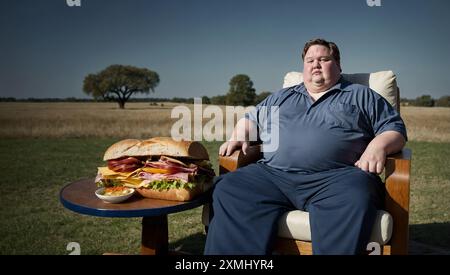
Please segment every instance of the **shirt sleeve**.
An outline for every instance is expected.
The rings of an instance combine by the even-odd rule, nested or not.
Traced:
[[[250,111],[245,114],[245,118],[250,120],[260,125],[262,116],[267,116],[267,111],[270,107],[278,105],[281,97],[284,95],[287,88],[286,88],[271,94],[258,104]],[[266,119],[265,117],[263,118]]]
[[[386,99],[379,95],[375,92],[371,90],[372,93],[371,100],[368,100],[370,108],[368,108],[368,112],[371,122],[372,126],[375,136],[376,136],[386,131],[396,131],[403,135],[406,141],[407,139],[407,133],[405,124],[400,115],[390,104]]]
[[[267,106],[267,104],[270,100],[268,99],[273,95],[270,95],[267,97],[248,112],[245,114],[245,118],[256,123],[257,124],[259,124],[259,116],[261,109],[263,106]]]
[[[255,123],[257,132],[257,141],[259,142],[271,144],[274,142],[273,137],[272,127],[277,127],[279,120],[278,115],[279,105],[283,98],[284,98],[290,94],[285,92],[288,89],[283,89],[279,91],[274,93],[273,93],[267,97],[248,112],[245,114],[245,118]]]

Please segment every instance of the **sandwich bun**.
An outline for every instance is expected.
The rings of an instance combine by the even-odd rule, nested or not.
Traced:
[[[145,140],[131,139],[126,139],[118,142],[110,146],[105,152],[103,160],[106,161],[114,159],[118,159],[124,157],[162,156],[161,155],[176,157],[180,157],[199,160],[210,160],[206,148],[201,143],[194,141],[176,141],[169,137],[157,137]]]
[[[141,141],[137,139],[126,139],[118,142],[117,142],[109,147],[106,151],[104,155],[104,161],[113,159],[120,158],[115,156],[120,156],[129,149],[136,145],[140,143]]]

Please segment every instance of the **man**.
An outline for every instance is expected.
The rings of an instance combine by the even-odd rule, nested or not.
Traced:
[[[219,155],[230,155],[234,150],[242,148],[245,154],[249,144],[248,140],[239,140],[238,137],[247,137],[256,131],[261,135],[270,129],[260,126],[264,115],[263,109],[277,106],[279,110],[279,141],[278,150],[271,152],[263,152],[263,160],[217,178],[214,191],[212,204],[214,215],[210,222],[204,254],[270,254],[277,231],[277,222],[280,216],[287,211],[298,209],[309,212],[313,254],[359,254],[365,251],[376,216],[377,209],[382,207],[384,188],[378,174],[382,172],[386,156],[401,150],[407,139],[405,126],[399,115],[386,100],[367,87],[346,81],[341,76],[340,53],[336,44],[320,39],[315,39],[306,43],[302,54],[304,83],[280,91],[271,95],[258,105],[255,112],[251,112],[237,123],[231,139],[220,147]]]

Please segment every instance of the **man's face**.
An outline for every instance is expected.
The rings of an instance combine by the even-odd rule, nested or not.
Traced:
[[[304,60],[304,80],[306,88],[311,92],[321,92],[325,91],[331,87],[336,84],[340,77],[340,66],[333,57],[330,53],[330,51],[327,47],[320,45],[312,45],[308,50],[305,55]]]

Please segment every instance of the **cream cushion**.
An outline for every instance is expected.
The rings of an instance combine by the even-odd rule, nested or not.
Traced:
[[[304,241],[311,241],[311,234],[309,218],[309,214],[310,213],[298,210],[286,212],[281,218],[278,223],[278,236],[286,238],[299,240]],[[371,235],[370,242],[376,242],[382,245],[386,244],[390,239],[392,235],[393,224],[393,220],[391,215],[387,212],[382,210],[378,210],[376,219]]]
[[[311,234],[309,216],[308,212],[297,210],[287,212],[279,219],[278,226],[278,236],[281,237],[303,241],[311,241]],[[376,242],[382,245],[386,244],[390,239],[392,235],[393,223],[393,218],[389,213],[383,210],[378,210],[376,220],[372,230],[370,242]],[[202,222],[205,226],[209,226],[209,209],[210,205],[206,204],[203,208],[202,218]]]
[[[392,106],[398,110],[399,104],[399,96],[397,84],[396,80],[396,76],[393,72],[389,70],[390,71],[382,71],[370,73],[344,74],[341,75],[347,80],[353,83],[364,85],[369,87],[385,98]],[[303,76],[301,72],[290,72],[285,75],[284,79],[283,88],[285,88],[297,85],[303,82]]]

